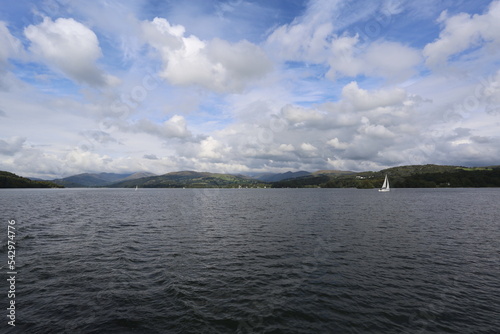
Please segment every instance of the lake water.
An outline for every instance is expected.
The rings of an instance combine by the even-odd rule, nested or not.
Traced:
[[[9,220],[16,220],[16,326],[14,330],[7,324],[8,284],[4,278],[0,289],[2,296],[0,333],[354,333],[499,333],[500,323],[500,189],[395,189],[388,194],[374,190],[339,189],[116,189],[0,189],[1,251],[2,277],[7,277],[7,225]]]

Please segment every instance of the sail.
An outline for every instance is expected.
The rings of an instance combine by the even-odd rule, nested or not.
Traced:
[[[390,191],[390,187],[388,177],[386,174],[384,181],[384,182],[381,189],[378,190],[380,191]]]

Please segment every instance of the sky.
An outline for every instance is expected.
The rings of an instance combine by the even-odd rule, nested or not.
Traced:
[[[112,0],[80,1],[76,0],[2,1],[0,5],[0,168],[23,176],[50,179],[88,172],[127,172],[146,171],[159,174],[183,170],[242,173],[331,170],[376,171],[389,167],[414,164],[442,164],[468,166],[499,165],[500,159],[500,1],[432,0],[283,0],[231,1],[199,0]]]

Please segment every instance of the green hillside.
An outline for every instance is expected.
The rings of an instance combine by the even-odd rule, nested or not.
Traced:
[[[52,182],[62,185],[66,187],[98,187],[105,186],[123,179],[131,175],[131,174],[99,173],[84,173],[82,174],[74,175],[66,178],[53,180]]]
[[[189,188],[232,188],[241,186],[244,187],[260,187],[265,185],[265,183],[250,178],[228,174],[211,173],[205,172],[183,171],[179,172],[174,172],[158,176],[149,177],[119,182],[112,185],[109,187],[122,187],[126,188],[130,187],[151,188],[180,188],[184,187]]]
[[[60,179],[51,180],[51,182],[61,185],[65,187],[105,187],[112,184],[117,182],[136,179],[149,176],[153,176],[155,174],[144,172],[137,172],[135,173],[127,173],[123,174],[111,173],[86,173],[75,175]]]
[[[319,171],[299,177],[272,182],[268,182],[239,175],[203,172],[186,171],[174,172],[158,176],[139,177],[148,173],[122,174],[105,173],[95,174],[81,174],[59,180],[60,185],[47,181],[36,181],[21,177],[9,172],[0,172],[0,188],[42,188],[82,186],[99,187],[132,188],[138,187],[143,188],[231,188],[248,187],[300,188],[311,187],[334,188],[352,188],[369,189],[378,188],[382,185],[385,175],[389,176],[391,188],[424,188],[447,187],[500,187],[500,166],[472,167],[433,165],[413,165],[394,167],[375,172],[371,171],[363,172],[337,171]],[[275,174],[281,176],[290,175],[297,177],[297,173],[290,173]],[[135,179],[129,178],[140,177]]]
[[[363,172],[348,174],[322,174],[318,175],[314,173],[310,176],[277,182],[273,183],[273,187],[313,187],[336,188],[353,188],[368,189],[377,188],[382,185],[385,175],[388,174],[392,188],[424,188],[447,187],[500,187],[500,168],[496,167],[472,167],[432,165],[414,165],[394,167],[375,172]]]
[[[36,181],[25,178],[9,172],[0,171],[0,188],[64,188],[63,186],[47,181]]]

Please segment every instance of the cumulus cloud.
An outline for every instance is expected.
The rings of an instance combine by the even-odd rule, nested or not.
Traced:
[[[427,65],[434,67],[446,63],[450,57],[477,46],[482,46],[483,42],[487,44],[494,44],[497,48],[500,44],[500,1],[493,1],[490,5],[488,11],[482,15],[480,14],[471,15],[466,13],[461,13],[450,17],[446,11],[442,12],[438,20],[444,27],[439,36],[435,41],[426,45],[423,51]]]
[[[159,124],[151,121],[147,119],[142,119],[132,124],[121,124],[120,127],[126,131],[146,133],[152,135],[157,136],[163,139],[176,138],[184,138],[189,137],[193,134],[188,130],[186,121],[184,117],[179,115],[174,115],[169,119]]]
[[[326,76],[332,79],[345,76],[352,77],[360,75],[375,76],[388,78],[392,80],[404,80],[416,73],[415,69],[422,59],[419,51],[410,47],[394,42],[378,41],[366,46],[359,45],[358,38],[343,37],[338,40],[334,40],[332,53],[328,61],[330,68]]]
[[[282,107],[280,113],[269,115],[267,124],[259,115],[254,115],[254,125],[250,126],[246,123],[236,123],[219,132],[216,141],[225,143],[224,150],[218,150],[224,161],[237,162],[256,169],[261,168],[278,171],[285,171],[289,169],[297,169],[314,170],[327,168],[329,159],[339,159],[350,161],[348,165],[350,169],[360,170],[365,160],[371,159],[374,166],[386,165],[400,160],[402,156],[390,155],[389,150],[399,145],[413,145],[414,137],[407,135],[408,129],[403,126],[418,105],[410,103],[414,97],[398,89],[372,90],[362,90],[353,83],[347,85],[355,94],[342,96],[342,100],[333,105],[324,105],[317,108],[297,106],[289,104]],[[284,126],[278,127],[272,126],[276,116]],[[352,105],[357,99],[361,100],[358,104]],[[249,118],[244,122],[253,122]]]
[[[315,157],[317,154],[318,148],[313,145],[309,143],[305,143],[305,142],[300,145],[300,151],[298,151],[300,154],[306,157]]]
[[[294,146],[291,144],[280,144],[279,148],[278,149],[282,152],[291,152],[295,150]]]
[[[299,124],[321,121],[324,117],[324,115],[318,111],[313,109],[309,109],[291,105],[287,105],[281,109],[281,113],[285,120],[293,124]]]
[[[379,124],[375,125],[367,125],[363,126],[359,129],[360,133],[366,134],[368,137],[375,138],[393,138],[397,136],[389,130],[384,126]]]
[[[186,37],[184,27],[177,25],[171,25],[165,18],[156,18],[152,21],[143,22],[142,27],[145,39],[152,47],[158,51],[163,61],[164,66],[160,75],[174,85],[198,85],[217,92],[241,92],[248,83],[265,75],[271,68],[271,64],[266,55],[259,47],[245,40],[235,43],[231,43],[217,38],[210,41],[204,41],[192,35]]]
[[[500,76],[495,56],[499,43],[498,15],[499,1],[493,1],[486,11],[476,15],[443,13],[437,24],[430,22],[447,6],[481,11],[485,4],[432,2],[432,10],[419,6],[426,14],[416,15],[409,2],[394,0],[372,1],[304,0],[296,5],[239,2],[200,6],[178,2],[166,12],[164,6],[154,7],[164,18],[142,21],[153,7],[135,2],[110,2],[105,6],[68,1],[58,3],[59,12],[67,17],[58,19],[55,12],[25,28],[22,42],[14,37],[18,31],[0,21],[0,88],[1,110],[0,169],[45,174],[73,174],[89,171],[128,171],[147,170],[159,174],[175,170],[190,169],[226,172],[308,170],[331,168],[349,170],[374,170],[407,163],[483,164],[499,156],[498,121],[500,98]],[[45,66],[26,66],[24,53],[76,83],[64,87],[49,80],[55,73],[47,73]],[[469,76],[459,78],[444,65],[451,59],[460,61]],[[99,61],[113,66],[123,83],[108,89],[113,80]],[[418,21],[423,31],[416,40],[412,24]],[[18,29],[27,23],[11,20]],[[369,32],[376,24],[383,30]]]
[[[342,94],[344,101],[350,103],[356,111],[360,111],[374,109],[380,107],[392,106],[397,105],[402,105],[405,100],[407,100],[407,93],[401,88],[396,88],[388,90],[378,90],[370,92],[366,90],[359,88],[357,82],[353,81],[342,88]]]
[[[336,137],[328,141],[327,142],[326,144],[336,149],[344,150],[348,148],[349,147],[349,143],[342,142],[337,138]]]
[[[50,66],[60,71],[73,80],[93,86],[101,86],[118,84],[119,79],[105,73],[96,65],[96,61],[102,56],[102,54],[98,39],[94,32],[81,23],[78,22],[71,18],[60,18],[54,21],[46,16],[41,24],[27,26],[24,31],[25,35],[31,42],[30,51],[36,56],[41,58]]]
[[[306,107],[289,104],[283,106],[277,116],[284,125],[278,128],[270,126],[273,115],[269,116],[268,128],[259,133],[259,128],[241,125],[233,132],[238,134],[238,138],[227,136],[220,138],[232,147],[231,156],[233,160],[243,161],[260,159],[261,163],[265,163],[267,168],[285,169],[293,166],[298,169],[315,170],[328,167],[329,161],[336,161],[333,165],[342,166],[339,160],[349,162],[343,165],[355,170],[380,168],[409,161],[408,157],[415,156],[414,152],[404,157],[398,153],[414,147],[415,142],[424,140],[425,135],[416,130],[426,125],[430,120],[419,118],[423,99],[398,87],[378,89],[361,89],[356,81],[344,85],[339,101],[316,106]],[[260,119],[260,124],[267,124]],[[369,160],[372,164],[365,164]],[[431,159],[429,155],[425,159]]]
[[[200,149],[197,157],[204,159],[220,159],[224,157],[224,151],[227,151],[222,143],[211,136],[201,141],[199,148]]]

